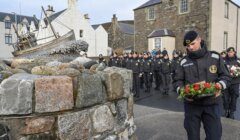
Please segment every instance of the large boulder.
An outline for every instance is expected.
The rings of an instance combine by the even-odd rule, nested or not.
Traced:
[[[85,72],[78,76],[78,91],[76,101],[76,107],[79,108],[90,106],[101,103],[105,100],[106,95],[105,90],[102,84],[102,80],[100,75],[96,74],[91,74],[89,73]]]
[[[16,74],[3,81],[2,82],[0,86],[0,114],[3,115],[22,114],[28,114],[32,113],[32,99],[34,83],[35,79],[37,79],[39,76],[22,73],[18,74]]]

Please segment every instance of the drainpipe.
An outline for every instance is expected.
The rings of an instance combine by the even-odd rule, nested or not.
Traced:
[[[238,50],[238,38],[239,26],[238,27],[239,21],[238,23],[239,19],[239,8],[237,6],[237,21],[236,34],[236,50]]]

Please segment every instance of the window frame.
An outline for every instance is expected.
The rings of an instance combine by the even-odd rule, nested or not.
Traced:
[[[149,7],[147,8],[147,12],[148,18],[146,19],[151,20],[155,20],[156,16],[155,14],[155,10],[154,6]]]
[[[12,44],[12,34],[5,34],[5,44]]]
[[[5,23],[5,29],[11,29],[11,20],[6,20],[4,21]]]
[[[83,30],[81,28],[79,31],[79,37],[82,38],[83,36]]]
[[[179,3],[179,13],[182,14],[189,13],[190,9],[189,2],[189,0],[180,0]]]
[[[162,38],[160,37],[155,37],[154,40],[154,49],[158,49],[161,50],[162,46]],[[158,41],[157,42],[157,40],[158,40]]]
[[[227,46],[228,44],[228,32],[225,31],[224,33],[223,40],[223,50],[225,50],[229,47]]]
[[[224,17],[228,19],[229,17],[229,3],[227,2],[225,2],[224,13]]]

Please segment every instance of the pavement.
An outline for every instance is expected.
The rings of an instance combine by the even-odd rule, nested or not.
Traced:
[[[184,116],[183,111],[183,103],[177,99],[177,94],[173,92],[169,93],[169,95],[163,95],[158,91],[153,91],[149,94],[150,93],[144,93],[142,90],[139,98],[135,100],[134,109],[135,123],[137,127],[136,133],[138,140],[187,140],[187,135],[183,125]],[[238,97],[238,104],[237,110],[235,114],[235,120],[229,119],[223,117],[221,118],[223,130],[222,140],[240,140],[240,100]],[[203,129],[201,127],[201,140],[205,140],[205,134]]]

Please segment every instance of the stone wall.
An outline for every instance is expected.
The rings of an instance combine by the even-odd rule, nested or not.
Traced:
[[[179,14],[179,0],[170,1],[174,3],[169,3],[169,0],[164,0],[160,3],[153,6],[155,10],[155,20],[147,20],[147,14],[148,10],[147,9],[148,7],[143,8],[134,10],[135,38],[135,46],[136,50],[142,51],[146,51],[147,50],[148,42],[147,36],[154,30],[163,29],[169,29],[173,31],[176,37],[176,43],[175,45],[177,49],[183,50],[184,48],[182,44],[183,38],[185,31],[193,29],[198,31],[203,39],[208,43],[209,27],[209,20],[210,16],[209,5],[209,0],[193,0],[189,1],[190,7],[190,12],[188,13],[183,14]]]
[[[132,75],[131,71],[125,69],[113,67],[106,68],[102,71],[96,71],[96,69],[85,69],[72,62],[68,63],[52,62],[45,65],[33,67],[30,73],[24,72],[23,70],[10,75],[3,80],[0,85],[0,124],[6,125],[8,129],[1,129],[0,125],[0,135],[4,135],[5,130],[7,130],[7,134],[11,140],[126,140],[135,138],[134,134],[136,127],[133,120],[133,97],[130,91]],[[1,72],[6,70],[10,71],[11,68],[6,65],[1,65]],[[14,62],[15,66],[22,64]]]

